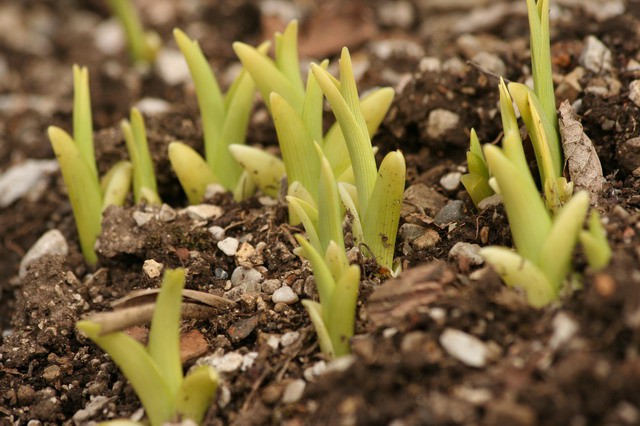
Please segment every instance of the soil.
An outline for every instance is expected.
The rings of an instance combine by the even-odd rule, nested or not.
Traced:
[[[542,310],[528,306],[521,292],[506,288],[492,271],[470,254],[456,254],[456,243],[512,245],[505,215],[500,205],[477,211],[460,185],[447,191],[440,181],[448,174],[466,171],[465,153],[471,127],[486,144],[500,139],[496,72],[515,82],[530,79],[527,19],[523,0],[376,1],[280,2],[136,1],[144,21],[173,49],[171,30],[177,26],[196,36],[225,88],[237,64],[230,44],[237,39],[255,45],[285,25],[290,16],[298,16],[303,63],[329,56],[335,62],[343,44],[351,49],[361,91],[386,84],[397,89],[394,104],[374,140],[381,154],[401,148],[407,160],[407,190],[395,254],[405,270],[397,279],[380,276],[376,266],[355,255],[363,270],[352,356],[329,362],[319,351],[314,330],[301,304],[272,303],[272,293],[279,285],[289,285],[300,299],[317,297],[310,268],[293,253],[298,228],[287,225],[285,203],[258,195],[238,204],[227,194],[215,194],[206,202],[221,207],[220,216],[194,219],[167,160],[166,146],[176,138],[202,150],[202,132],[192,85],[168,82],[158,70],[133,67],[124,49],[98,49],[95,38],[110,17],[102,1],[3,1],[0,14],[0,172],[27,160],[54,158],[45,131],[49,125],[71,128],[72,93],[71,64],[89,66],[98,165],[101,173],[127,155],[118,124],[134,103],[146,97],[167,101],[165,112],[144,115],[161,195],[173,217],[163,220],[158,208],[134,204],[106,210],[98,246],[100,260],[95,269],[86,265],[79,251],[74,221],[60,172],[49,173],[29,193],[0,210],[0,418],[3,424],[91,424],[107,419],[141,417],[140,405],[131,387],[108,357],[75,330],[75,321],[92,313],[110,310],[113,302],[137,289],[158,288],[160,281],[142,269],[150,258],[168,267],[187,267],[187,288],[231,298],[234,310],[183,319],[185,369],[205,360],[223,365],[231,353],[242,357],[243,365],[219,367],[223,382],[204,424],[263,425],[341,424],[640,425],[640,154],[630,139],[639,137],[640,99],[636,105],[631,82],[640,79],[640,3],[636,0],[552,1],[552,55],[558,102],[570,98],[599,155],[607,182],[597,204],[614,254],[605,270],[592,273],[579,249],[573,259],[583,286]],[[31,264],[24,278],[18,275],[21,258],[43,233],[57,228],[68,241],[68,255],[46,255]],[[275,133],[263,103],[257,96],[247,142],[277,152]],[[572,87],[562,84],[585,60],[583,56],[592,36],[610,49],[610,65],[585,72]],[[218,226],[242,243],[236,256],[224,255],[208,228]],[[440,132],[429,116],[440,108],[457,114],[458,122]],[[257,270],[260,284],[231,286],[232,275]],[[472,338],[460,354],[446,343],[461,333]],[[438,220],[443,208],[457,211],[451,221]],[[468,359],[473,347],[485,354],[481,361]],[[133,218],[142,214],[150,220],[141,225]]]

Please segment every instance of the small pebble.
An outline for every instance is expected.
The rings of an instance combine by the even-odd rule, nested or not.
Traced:
[[[476,337],[456,329],[446,328],[439,338],[439,342],[448,354],[464,364],[472,367],[481,368],[486,365],[489,353],[489,350],[486,344]]]
[[[160,221],[165,222],[169,222],[173,221],[177,217],[177,213],[173,208],[166,204],[162,204],[162,205],[158,214],[158,217]]]
[[[244,356],[236,352],[229,352],[221,357],[213,359],[212,363],[218,372],[225,373],[230,373],[235,371],[239,369],[242,365],[244,360]]]
[[[228,277],[228,273],[223,269],[219,267],[216,267],[214,271],[214,274],[217,279],[221,279],[226,280]]]
[[[430,229],[426,229],[424,233],[419,237],[412,241],[412,246],[417,250],[424,250],[435,246],[442,240],[439,234],[436,230]]]
[[[56,172],[59,168],[56,160],[29,160],[12,166],[0,175],[0,208],[6,207],[30,192],[40,182],[49,174]]]
[[[283,347],[287,347],[291,345],[296,342],[299,338],[300,334],[296,331],[292,332],[288,332],[284,334],[281,338],[281,343]]]
[[[222,208],[218,206],[207,204],[196,205],[188,206],[186,209],[187,214],[194,220],[204,220],[215,219],[221,216],[223,212]]]
[[[378,8],[378,15],[381,23],[387,26],[394,27],[398,27],[404,29],[410,28],[414,21],[415,14],[413,5],[409,2],[404,0],[396,1],[382,3]]]
[[[168,113],[171,109],[171,103],[168,102],[162,99],[157,98],[145,97],[136,103],[135,106],[139,111],[145,115],[155,115],[164,114]]]
[[[412,241],[424,234],[425,228],[419,225],[407,223],[404,223],[400,228],[398,233],[403,241]]]
[[[208,230],[212,235],[214,239],[214,240],[219,241],[223,239],[225,234],[225,232],[223,228],[219,226],[212,226],[208,228]]]
[[[495,207],[499,206],[502,202],[502,197],[498,194],[494,194],[484,199],[478,203],[478,209],[480,210],[484,210],[488,208]]]
[[[288,285],[284,285],[278,289],[273,293],[272,298],[272,302],[277,303],[294,304],[299,300],[298,297],[292,289]]]
[[[480,246],[477,244],[473,244],[465,242],[458,242],[453,246],[448,255],[449,259],[459,259],[464,258],[469,265],[476,266],[482,265],[484,262],[484,258],[480,254]]]
[[[53,381],[57,379],[60,375],[61,371],[60,372],[60,367],[56,365],[50,365],[45,368],[42,376],[45,380],[49,381]]]
[[[152,279],[157,278],[161,276],[164,265],[152,259],[149,259],[144,262],[143,266],[143,270],[148,277]]]
[[[182,54],[178,49],[168,48],[163,48],[158,52],[155,63],[158,73],[165,83],[171,86],[190,81],[190,72],[187,63]]]
[[[135,211],[132,216],[136,223],[138,227],[141,227],[145,225],[152,219],[153,219],[153,214],[139,211]]]
[[[558,312],[553,319],[552,323],[553,327],[553,333],[549,341],[549,345],[552,350],[556,351],[570,341],[572,337],[576,334],[579,329],[578,323],[565,312]]]
[[[633,80],[629,85],[629,98],[636,106],[640,107],[640,80]]]
[[[612,66],[612,55],[610,50],[599,39],[592,35],[589,35],[586,40],[582,53],[579,59],[581,65],[593,73],[599,73],[611,70]]]
[[[418,67],[419,67],[420,72],[426,73],[425,72],[437,73],[441,71],[442,64],[439,58],[435,57],[425,57],[420,60]]]
[[[234,256],[236,253],[239,245],[239,241],[236,238],[228,237],[223,240],[217,243],[217,247],[221,250],[228,256]]]
[[[98,414],[108,404],[111,399],[105,396],[99,395],[92,398],[90,402],[82,409],[78,410],[73,416],[73,420],[75,424],[85,424],[90,419]]]
[[[452,191],[457,190],[459,186],[461,181],[462,173],[458,172],[451,172],[443,176],[440,180],[440,184],[444,189],[448,191]]]
[[[239,265],[233,272],[231,276],[231,280],[233,287],[238,286],[242,284],[256,284],[262,281],[263,278],[261,273],[257,270],[252,268],[245,268]]]
[[[482,70],[499,75],[506,75],[507,68],[505,64],[500,57],[489,52],[481,51],[474,55],[471,60],[479,65]]]
[[[464,212],[464,202],[460,200],[455,200],[448,203],[435,215],[434,220],[436,224],[440,225],[444,225],[462,220],[465,217]]]
[[[279,280],[275,279],[268,279],[263,282],[261,286],[261,291],[269,295],[273,294],[276,290],[282,286],[282,284]]]
[[[19,277],[24,278],[27,274],[27,267],[36,260],[45,255],[59,254],[60,255],[66,256],[69,250],[67,242],[65,238],[60,231],[55,228],[44,233],[37,241],[27,252],[21,260],[19,268]]]
[[[300,400],[303,394],[306,387],[306,382],[301,379],[296,379],[289,383],[285,389],[283,394],[282,401],[283,403],[288,404],[296,402]]]
[[[440,139],[448,132],[454,129],[458,126],[460,119],[459,115],[448,110],[442,109],[435,109],[429,113],[427,124],[427,135],[431,138],[436,139]]]
[[[305,369],[303,374],[304,378],[308,381],[313,381],[317,377],[324,373],[326,369],[326,362],[323,360],[317,362],[312,366]]]

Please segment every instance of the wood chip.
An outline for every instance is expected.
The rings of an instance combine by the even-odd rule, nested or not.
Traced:
[[[425,265],[405,271],[397,278],[389,280],[374,290],[367,302],[367,310],[373,324],[378,327],[386,327],[395,325],[408,315],[415,312],[418,308],[427,306],[439,298],[443,293],[443,287],[452,282],[455,276],[447,264],[439,260]]]
[[[573,109],[568,101],[564,101],[561,105],[559,110],[560,116],[559,122],[563,148],[566,164],[571,180],[574,184],[576,189],[585,189],[590,193],[592,205],[598,199],[602,191],[604,180],[602,168],[601,164],[593,144],[589,137],[584,133],[582,125],[575,118]]]
[[[237,303],[223,297],[203,292],[187,289],[183,289],[182,293],[185,303],[193,303],[206,305],[219,310],[227,310],[235,307]],[[113,302],[111,306],[115,309],[119,309],[154,302],[161,289],[144,289],[131,292],[128,295]]]

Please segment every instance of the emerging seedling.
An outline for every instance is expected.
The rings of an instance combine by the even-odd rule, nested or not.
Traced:
[[[142,116],[138,109],[132,108],[130,117],[130,121],[122,120],[121,125],[126,144],[133,166],[133,187],[134,199],[136,203],[144,201],[150,204],[161,204],[161,200],[158,194],[154,170],[148,146],[144,121]]]
[[[188,170],[184,170],[176,164],[186,162],[182,155],[192,156],[195,152],[184,147],[170,150],[169,157],[178,177],[189,197],[191,203],[201,202],[201,198],[196,200],[194,193],[203,196],[207,184],[218,183],[227,189],[233,191],[240,198],[244,198],[252,193],[247,186],[248,175],[244,174],[241,167],[229,151],[230,144],[244,144],[249,116],[252,108],[255,86],[250,75],[244,69],[232,84],[225,96],[223,96],[212,70],[197,41],[191,39],[179,29],[174,29],[174,37],[188,64],[195,87],[203,128],[206,163],[211,171],[206,174],[206,179],[202,178],[193,181]],[[269,46],[265,44],[257,49],[263,53]],[[197,186],[197,191],[192,189]],[[189,176],[184,175],[185,171]]]
[[[363,114],[358,95],[350,57],[348,49],[344,48],[340,60],[340,81],[335,80],[323,67],[313,64],[312,71],[320,87],[327,98],[343,134],[352,164],[355,181],[355,194],[349,183],[339,183],[340,194],[353,222],[353,232],[356,243],[367,248],[370,255],[383,267],[390,271],[393,270],[393,257],[405,182],[406,167],[403,155],[398,151],[389,153],[383,160],[379,169],[377,169],[366,120]]]
[[[472,199],[473,203],[477,207],[482,200],[494,194],[494,192],[489,183],[490,176],[476,132],[472,128],[470,138],[470,150],[466,153],[469,173],[462,176],[461,181],[467,191]]]
[[[180,359],[179,332],[181,309],[181,295],[185,277],[184,269],[166,270],[156,305],[149,333],[148,346],[144,346],[123,332],[102,334],[100,324],[86,319],[77,323],[77,328],[108,354],[129,381],[144,407],[151,426],[159,426],[171,421],[190,420],[199,424],[202,420],[215,395],[218,384],[217,372],[211,366],[200,366],[193,369],[184,378]]]
[[[154,60],[161,43],[159,36],[154,32],[145,32],[137,12],[131,0],[108,0],[109,6],[112,12],[120,22],[124,30],[131,59],[136,63],[152,63]]]
[[[282,34],[275,34],[275,61],[249,45],[237,42],[233,46],[244,67],[252,76],[272,116],[277,133],[289,185],[288,195],[305,199],[316,207],[318,200],[318,182],[321,165],[316,154],[315,142],[321,147],[338,181],[353,183],[353,171],[344,136],[339,125],[335,124],[323,135],[322,128],[323,94],[313,73],[309,73],[305,86],[300,75],[297,45],[297,21],[292,21]],[[369,134],[374,134],[387,112],[393,98],[393,89],[381,88],[359,101]],[[257,159],[257,151],[237,150],[232,146],[232,152],[240,163],[253,167],[250,171],[258,187],[265,192],[273,192],[274,183],[279,184],[273,172],[264,170],[271,165]],[[299,218],[290,209],[290,222],[297,225]],[[325,70],[329,62],[325,60],[318,66]],[[255,178],[256,174],[266,179]],[[273,159],[269,164],[277,162]]]
[[[94,152],[92,119],[87,69],[73,65],[74,81],[73,138],[62,129],[52,126],[48,130],[49,139],[59,163],[65,184],[67,188],[75,219],[82,252],[88,264],[93,265],[98,261],[94,248],[95,242],[101,231],[102,210],[110,205],[123,205],[130,186],[132,170],[130,162],[120,161],[99,181]]]

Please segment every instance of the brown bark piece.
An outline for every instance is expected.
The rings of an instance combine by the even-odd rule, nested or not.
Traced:
[[[398,277],[387,281],[381,286],[375,289],[367,302],[368,314],[375,327],[386,327],[395,325],[408,315],[436,301],[443,293],[443,287],[452,282],[456,276],[444,262],[436,261],[426,265],[407,270]]]

